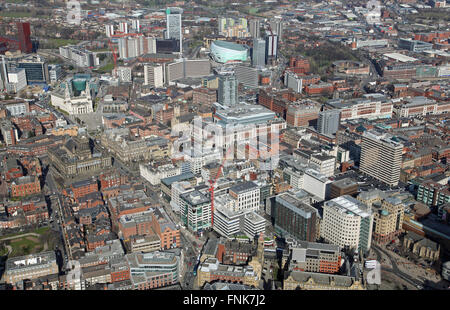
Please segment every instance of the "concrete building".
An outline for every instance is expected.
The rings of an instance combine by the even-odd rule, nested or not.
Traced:
[[[236,212],[222,204],[222,199],[215,198],[214,222],[213,229],[222,236],[228,239],[231,239],[240,233],[241,229],[241,220],[243,215],[242,212]]]
[[[48,69],[48,64],[46,60],[42,57],[36,54],[32,54],[24,58],[17,62],[17,68],[24,68],[26,72],[26,76],[28,85],[42,84],[48,84],[50,81]]]
[[[335,181],[330,184],[330,191],[329,198],[332,199],[345,195],[349,195],[351,196],[357,193],[358,191],[358,183],[355,181],[349,178],[345,178],[340,180]]]
[[[392,117],[393,108],[393,104],[391,100],[387,98],[383,95],[377,94],[367,94],[360,98],[352,99],[348,100],[338,99],[334,99],[327,101],[326,106],[330,108],[340,110],[341,114],[341,121],[363,118],[367,119],[390,118]]]
[[[330,110],[326,110],[319,112],[318,117],[318,123],[317,128],[320,133],[331,135],[336,133],[339,127],[340,121],[340,111],[336,109],[332,109]]]
[[[199,265],[198,272],[197,281],[198,287],[202,287],[205,283],[212,282],[217,280],[226,281],[237,282],[241,282],[245,285],[253,286],[254,287],[258,287],[259,283],[259,275],[253,267],[249,265],[244,266],[226,265],[221,264],[217,258],[207,258],[204,262]]]
[[[156,185],[160,184],[160,180],[169,177],[175,176],[181,174],[181,167],[174,165],[170,163],[169,164],[161,165],[156,167],[152,165],[148,164],[149,165],[140,164],[140,175],[145,179],[152,185]]]
[[[297,271],[301,271],[321,273],[329,273],[331,274],[338,273],[341,265],[341,259],[342,257],[339,245],[300,241],[291,248],[291,257],[289,267],[290,270]]]
[[[183,37],[182,30],[182,16],[181,12],[178,11],[167,7],[166,12],[166,36],[165,34],[166,39],[174,39],[179,40],[180,44],[179,43],[180,49],[178,52],[182,53],[182,41]]]
[[[244,182],[246,183],[241,183],[234,186],[229,189],[229,193],[232,198],[236,200],[236,206],[234,211],[256,211],[259,209],[260,195],[260,190],[258,186],[253,182]]]
[[[403,247],[408,250],[420,257],[428,260],[435,261],[439,260],[440,254],[440,247],[439,243],[437,243],[426,238],[411,231],[408,231],[406,235],[404,236],[403,241]]]
[[[74,78],[70,78],[62,83],[52,92],[51,97],[51,102],[54,106],[63,110],[72,115],[75,114],[88,114],[94,112],[93,107],[93,96],[91,90],[91,79],[78,77]]]
[[[397,186],[399,181],[402,158],[403,145],[395,140],[395,139],[392,135],[372,130],[364,132],[362,139],[360,165],[360,171],[377,179],[391,186]]]
[[[203,105],[203,104],[209,107],[212,107],[212,103],[217,102],[217,91],[213,89],[201,87],[199,88],[194,89],[193,94],[193,104],[196,105]]]
[[[249,22],[249,31],[251,35],[251,37],[255,38],[259,38],[260,36],[260,27],[261,29],[260,20],[258,19],[250,19]]]
[[[19,92],[27,86],[26,72],[25,69],[15,68],[11,68],[8,72],[8,83],[6,88],[8,92],[18,93]]]
[[[284,80],[284,85],[291,89],[297,93],[302,93],[303,85],[303,79],[300,77],[295,73],[289,70],[287,70],[285,71]]]
[[[59,48],[60,55],[69,60],[77,66],[79,67],[86,68],[93,67],[99,64],[99,60],[94,53],[78,46],[72,45],[64,46]]]
[[[285,193],[278,195],[275,199],[274,214],[271,214],[275,221],[275,229],[277,233],[284,237],[286,236],[291,237],[297,240],[303,240],[313,242],[316,240],[317,234],[317,223],[319,215],[317,210],[308,204],[306,200],[300,199],[289,193]]]
[[[234,74],[219,74],[218,89],[218,101],[221,105],[230,107],[235,106],[238,102],[238,80]]]
[[[244,65],[237,65],[234,70],[235,75],[237,80],[239,84],[241,84],[246,87],[253,88],[257,88],[259,83],[259,70],[256,68],[250,66]]]
[[[303,179],[303,189],[308,192],[312,194],[318,201],[322,201],[326,199],[329,195],[331,181],[324,175],[313,169],[307,169],[304,174]]]
[[[157,42],[156,38],[152,37],[146,37],[143,35],[136,36],[128,36],[122,37],[118,39],[118,46],[119,58],[122,59],[134,58],[146,54],[152,54],[157,52]]]
[[[287,273],[283,282],[283,290],[296,290],[298,289],[303,290],[366,290],[361,280],[351,276],[337,275],[318,273],[302,271],[292,271],[294,272]]]
[[[261,66],[259,67],[264,67],[266,63],[265,55],[266,41],[263,39],[256,38],[253,40],[252,59],[252,65],[256,67]]]
[[[159,251],[161,248],[161,241],[158,235],[156,234],[151,234],[153,235],[141,236],[130,239],[130,249],[132,253],[146,253],[150,252]]]
[[[157,252],[143,253],[130,253],[125,256],[127,262],[130,268],[130,273],[131,279],[134,289],[143,290],[167,286],[175,284],[179,282],[180,264],[180,258],[173,253],[155,251]]]
[[[51,84],[52,83],[54,83],[58,81],[63,78],[64,74],[64,73],[60,64],[53,64],[48,66],[49,70],[49,75]]]
[[[129,67],[119,66],[117,69],[117,73],[120,82],[131,82],[132,80],[132,71],[131,67]]]
[[[372,236],[373,224],[373,215],[372,210],[368,206],[348,195],[345,195],[325,202],[323,209],[323,217],[320,228],[320,236],[324,238],[327,242],[338,245],[341,247],[346,247],[361,250],[365,252],[370,249]]]
[[[211,72],[211,65],[209,59],[190,59],[180,58],[182,59],[177,59],[172,62],[165,63],[164,72],[164,79],[165,83],[171,85],[176,83],[174,81],[187,78],[199,78],[209,76]]]
[[[416,40],[401,38],[398,41],[398,47],[401,49],[406,49],[413,52],[419,52],[428,51],[433,49],[433,45],[434,44]]]
[[[160,88],[164,86],[164,74],[163,65],[153,64],[145,64],[144,67],[144,85],[149,85],[152,87],[156,88]]]
[[[447,102],[438,102],[435,100],[422,96],[416,96],[418,97],[406,98],[400,103],[395,105],[394,109],[397,115],[401,117],[408,117],[423,116],[432,114],[436,114],[436,115],[450,112],[450,104]]]
[[[190,182],[184,181],[180,181],[178,182],[174,182],[171,187],[171,197],[170,204],[172,208],[173,211],[180,212],[181,208],[184,204],[180,197],[180,195],[190,192],[194,190],[194,188]]]
[[[276,34],[268,34],[265,39],[266,41],[266,53],[265,51],[266,57],[266,63],[270,64],[271,60],[274,59],[276,60],[278,53],[278,44],[279,36]]]
[[[396,238],[403,231],[402,229],[405,206],[400,198],[392,197],[387,197],[381,202],[376,202],[372,204],[373,214],[374,212],[373,229],[373,240],[378,243],[383,244],[390,242]]]
[[[444,280],[450,281],[450,262],[448,261],[442,264],[442,270],[441,274]]]
[[[41,252],[41,253],[22,256],[11,258],[6,261],[5,271],[1,280],[7,282],[5,283],[15,284],[15,283],[26,279],[30,279],[30,280],[49,275],[58,273],[58,265],[56,261],[56,254],[52,251],[47,252]]]
[[[111,156],[107,156],[96,150],[91,151],[89,139],[85,136],[80,136],[78,137],[71,137],[60,147],[56,147],[48,149],[48,156],[51,163],[55,169],[55,171],[64,177],[68,177],[77,175],[97,173],[112,166]]]
[[[191,231],[197,233],[202,233],[205,229],[211,228],[212,224],[211,201],[207,196],[196,190],[195,190],[180,195],[182,206],[180,206],[181,215],[181,219],[186,228]]]

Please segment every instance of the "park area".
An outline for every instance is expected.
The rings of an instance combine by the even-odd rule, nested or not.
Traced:
[[[50,227],[42,227],[25,233],[2,236],[0,239],[0,256],[8,255],[8,257],[13,257],[26,255],[36,253],[53,249],[57,241],[49,228]]]

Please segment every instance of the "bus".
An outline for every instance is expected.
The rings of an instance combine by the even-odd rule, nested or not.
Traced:
[[[200,253],[197,258],[197,260],[194,267],[193,272],[193,273],[194,278],[197,274],[197,270],[200,264]]]

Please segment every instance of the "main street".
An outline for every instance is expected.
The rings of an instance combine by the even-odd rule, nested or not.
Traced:
[[[390,268],[382,266],[382,270],[384,270],[388,272],[391,272],[405,281],[413,285],[417,288],[419,288],[423,286],[423,282],[418,280],[403,272],[398,268],[396,261],[390,254],[389,252],[376,245],[372,245],[373,250],[374,250],[377,255],[377,260],[381,261],[381,253],[385,254],[389,259],[391,263],[392,267],[393,268]]]
[[[70,245],[66,237],[64,214],[62,208],[62,200],[61,196],[60,191],[56,185],[53,176],[50,171],[48,171],[45,182],[48,186],[51,192],[52,206],[52,218],[55,214],[58,221],[59,226],[61,229],[60,234],[61,232],[63,240],[64,248],[63,246],[64,258],[64,263],[67,263],[67,259],[72,259],[72,254]],[[57,210],[53,209],[53,201],[56,201],[58,208]]]

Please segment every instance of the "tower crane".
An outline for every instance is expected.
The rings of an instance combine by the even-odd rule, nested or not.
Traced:
[[[113,76],[117,77],[117,49],[114,48],[110,39],[108,42],[110,48],[112,52],[114,63],[114,65]]]
[[[211,179],[209,180],[210,186],[209,190],[211,199],[211,227],[213,226],[214,222],[214,187],[217,181],[220,176],[224,165],[231,150],[235,149],[234,148],[230,146],[227,151],[223,159],[216,175],[214,179]]]

